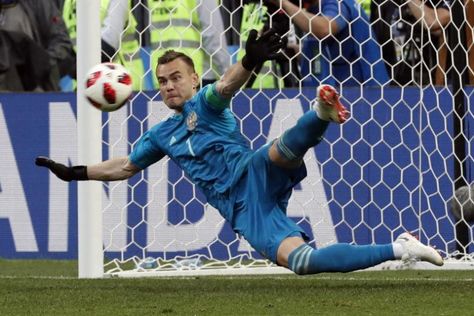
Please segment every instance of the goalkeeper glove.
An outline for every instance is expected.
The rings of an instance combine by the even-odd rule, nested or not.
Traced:
[[[73,180],[88,180],[87,171],[87,166],[76,166],[68,167],[62,164],[56,162],[46,157],[40,156],[36,158],[35,163],[38,166],[46,167],[53,172],[56,176],[62,180],[69,182]]]
[[[258,65],[263,63],[268,60],[274,59],[278,57],[278,52],[285,44],[282,40],[280,35],[276,33],[275,29],[270,29],[263,33],[257,40],[257,31],[253,29],[249,33],[245,48],[246,53],[242,60],[242,65],[246,70],[251,71]]]

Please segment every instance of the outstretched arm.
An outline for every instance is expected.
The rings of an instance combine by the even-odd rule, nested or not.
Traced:
[[[225,98],[231,98],[245,83],[249,78],[255,66],[269,60],[274,59],[278,56],[278,52],[285,44],[282,42],[281,35],[277,34],[275,30],[271,29],[257,38],[257,30],[250,30],[245,49],[246,53],[242,60],[233,65],[225,72],[223,76],[216,84],[216,91]]]
[[[68,167],[60,163],[58,163],[46,157],[40,157],[42,156],[36,158],[35,162],[37,166],[45,167],[51,170],[56,176],[64,181],[70,181],[74,180],[78,181],[83,180],[91,180],[110,181],[123,180],[129,178],[141,170],[141,169],[131,163],[127,157],[115,158],[101,162],[100,163],[88,166],[76,166]]]
[[[113,181],[118,180],[122,180],[127,179],[131,177],[141,170],[141,169],[131,163],[128,157],[120,157],[104,161],[97,164],[88,166],[87,169],[87,174],[90,180]]]
[[[220,94],[225,98],[231,98],[235,92],[237,92],[247,81],[249,79],[252,72],[251,70],[248,70],[243,67],[241,61],[239,61],[232,65],[216,83],[216,91]]]

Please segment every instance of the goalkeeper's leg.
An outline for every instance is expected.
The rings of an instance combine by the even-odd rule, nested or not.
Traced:
[[[392,244],[374,245],[353,245],[345,243],[336,244],[320,249],[315,249],[303,242],[301,238],[295,237],[291,237],[284,240],[280,246],[278,251],[277,258],[279,264],[287,267],[298,274],[312,274],[324,272],[346,272],[368,268],[389,260],[394,260],[413,261],[419,260],[429,262],[435,265],[439,266],[443,265],[443,260],[439,253],[431,247],[424,245],[408,233],[402,233]]]
[[[322,85],[318,87],[317,97],[313,105],[313,110],[306,112],[297,122],[295,126],[289,129],[275,142],[270,151],[270,158],[274,161],[279,162],[292,161],[300,161],[308,149],[318,144],[321,140],[324,133],[327,128],[330,121],[342,123],[347,119],[348,112],[339,100],[339,96],[335,88],[328,85]]]
[[[396,259],[393,250],[392,244],[380,245],[352,245],[345,243],[340,243],[319,249],[315,249],[303,242],[300,246],[291,251],[287,259],[286,266],[295,273],[300,275],[311,274],[326,272],[348,272],[371,267],[383,262]],[[283,261],[279,254],[279,261]],[[280,264],[285,265],[284,262],[279,262]]]

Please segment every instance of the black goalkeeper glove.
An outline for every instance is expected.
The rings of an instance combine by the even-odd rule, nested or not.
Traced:
[[[245,48],[246,53],[242,60],[242,65],[246,70],[251,71],[258,65],[264,63],[265,61],[274,59],[278,57],[278,51],[286,45],[282,40],[281,36],[273,29],[269,29],[269,30],[265,32],[257,39],[258,32],[253,29],[249,33]]]
[[[35,163],[38,166],[46,167],[52,171],[56,176],[62,180],[69,182],[73,180],[88,180],[87,171],[87,166],[78,166],[68,167],[62,164],[56,162],[46,157],[40,156],[36,158]]]

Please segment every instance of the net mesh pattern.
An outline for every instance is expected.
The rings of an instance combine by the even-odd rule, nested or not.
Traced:
[[[467,187],[471,180],[472,151],[470,146],[473,117],[470,106],[474,99],[472,87],[472,49],[473,7],[463,4],[464,20],[456,25],[449,22],[454,13],[449,3],[433,2],[434,7],[425,7],[418,15],[414,4],[379,0],[363,3],[344,1],[322,1],[314,7],[303,1],[300,10],[294,13],[253,1],[221,1],[207,8],[208,1],[168,1],[161,5],[152,1],[131,1],[127,22],[121,36],[117,55],[140,82],[129,106],[103,116],[103,151],[106,158],[127,155],[144,131],[172,114],[160,99],[154,76],[157,55],[167,48],[189,51],[202,71],[203,84],[222,75],[222,64],[228,65],[243,57],[246,38],[246,27],[277,27],[289,42],[279,60],[263,64],[248,88],[237,93],[230,106],[251,147],[257,149],[295,124],[296,120],[312,106],[318,84],[329,83],[340,89],[341,99],[351,112],[351,119],[343,125],[331,125],[322,142],[304,156],[309,176],[295,187],[287,212],[310,236],[310,244],[318,248],[338,242],[357,244],[389,243],[404,231],[412,231],[424,242],[436,247],[446,257],[471,261],[473,208],[470,193],[454,195],[461,179]],[[234,233],[216,209],[207,204],[205,197],[173,162],[165,158],[130,180],[105,184],[103,200],[105,270],[109,272],[126,271],[187,270],[272,265],[252,249],[244,239]],[[305,12],[314,12],[313,25],[300,26],[295,22],[304,7]],[[324,33],[323,22],[338,26],[339,34]],[[451,57],[456,52],[467,61],[461,70]],[[468,237],[467,244],[460,243],[462,228]],[[460,153],[456,141],[461,141],[465,154]],[[464,167],[460,175],[456,170],[456,164]],[[453,209],[455,201],[459,202],[457,214]],[[151,264],[143,260],[148,257],[155,259]],[[452,82],[462,76],[461,85]],[[467,35],[466,44],[462,43],[464,31]],[[131,39],[136,41],[136,46],[130,46]],[[202,54],[208,62],[199,59]]]

